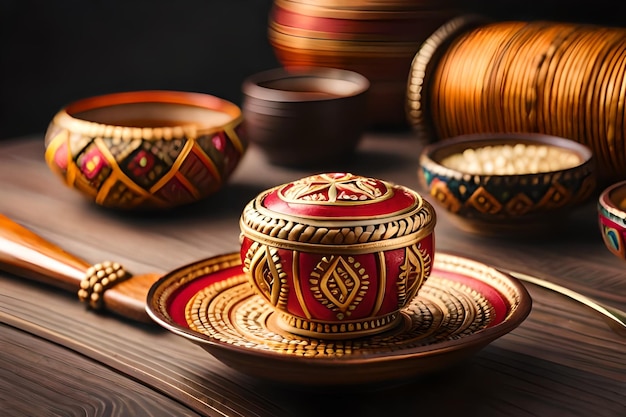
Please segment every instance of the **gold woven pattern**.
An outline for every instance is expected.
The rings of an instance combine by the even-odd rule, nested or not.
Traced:
[[[349,225],[346,221],[335,226],[330,222],[326,222],[323,227],[309,225],[294,217],[289,219],[277,217],[275,213],[266,212],[260,205],[261,197],[248,203],[243,211],[242,223],[249,232],[256,232],[263,236],[292,242],[328,245],[338,245],[361,244],[381,242],[396,238],[400,238],[416,234],[423,237],[433,231],[435,224],[435,217],[431,205],[415,193],[418,203],[410,216],[405,213],[403,218],[391,218],[378,224],[369,224],[365,221],[355,225]]]
[[[191,330],[210,336],[222,342],[253,349],[278,352],[289,355],[325,358],[348,355],[355,356],[398,351],[412,347],[423,346],[443,341],[465,337],[487,327],[494,320],[493,308],[484,296],[467,286],[435,276],[426,282],[419,295],[401,314],[401,323],[392,330],[378,335],[362,338],[326,341],[322,339],[302,337],[283,330],[277,325],[277,315],[261,297],[252,294],[245,275],[241,274],[205,288],[194,296],[187,305],[186,316]]]

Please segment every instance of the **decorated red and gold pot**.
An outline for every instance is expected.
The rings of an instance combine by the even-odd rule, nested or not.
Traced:
[[[412,61],[421,44],[438,28],[453,17],[460,14],[461,1],[455,0],[274,0],[269,16],[268,38],[278,60],[284,67],[329,67],[354,71],[368,78],[371,84],[367,97],[367,119],[373,126],[402,126],[406,124],[405,100],[408,71]]]
[[[416,192],[408,188],[378,179],[343,173],[325,173],[308,177],[264,191],[246,205],[241,216],[241,253],[243,268],[255,291],[274,307],[277,324],[285,330],[305,336],[338,339],[358,337],[389,330],[401,320],[400,310],[411,301],[430,274],[434,255],[434,231],[436,216],[433,207]]]

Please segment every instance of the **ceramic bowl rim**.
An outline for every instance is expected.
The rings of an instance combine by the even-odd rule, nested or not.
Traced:
[[[461,178],[468,175],[474,178],[528,178],[561,172],[568,172],[575,171],[586,165],[593,164],[594,158],[593,151],[587,146],[568,138],[538,133],[480,133],[455,136],[426,145],[420,155],[420,169],[422,169],[425,161],[437,167],[448,177]],[[470,173],[456,169],[447,167],[441,164],[441,157],[437,158],[437,153],[446,156],[453,154],[452,148],[473,144],[490,145],[501,143],[537,143],[569,150],[574,152],[582,159],[577,165],[564,169],[550,170],[533,173],[500,174]]]
[[[619,208],[619,207],[613,197],[616,192],[621,191],[626,198],[626,180],[622,180],[607,187],[601,192],[598,199],[599,215],[619,224],[624,227],[626,227],[626,211]]]
[[[173,136],[181,136],[183,131],[190,129],[199,132],[221,131],[240,124],[243,118],[243,112],[238,105],[225,99],[206,93],[170,90],[136,90],[96,95],[76,100],[64,106],[54,115],[53,120],[63,125],[67,125],[71,130],[83,133],[114,129],[111,134],[125,138],[131,138],[148,136],[154,139],[161,139]],[[177,105],[202,109],[225,114],[228,118],[220,123],[196,127],[193,122],[182,122],[167,126],[148,126],[144,127],[130,126],[120,123],[110,123],[92,120],[77,115],[88,111],[112,108],[130,104],[154,104]]]
[[[288,66],[270,69],[253,74],[247,77],[242,84],[242,91],[245,96],[269,102],[287,102],[291,103],[304,102],[312,102],[335,101],[363,95],[370,89],[370,80],[363,75],[355,71],[344,69],[325,67]],[[321,96],[318,94],[306,92],[282,90],[262,86],[263,83],[294,78],[307,77],[349,82],[357,87],[349,93],[330,96]]]
[[[236,114],[240,112],[237,105],[219,97],[210,94],[190,91],[160,90],[137,90],[133,91],[126,91],[97,95],[78,99],[64,106],[64,110],[71,116],[88,110],[92,110],[120,105],[145,103],[164,104],[175,104],[188,106],[192,106]]]

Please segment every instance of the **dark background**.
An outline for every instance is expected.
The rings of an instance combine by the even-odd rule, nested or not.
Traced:
[[[206,92],[232,101],[240,101],[240,83],[246,75],[278,65],[267,40],[267,18],[271,0],[16,0],[0,0],[1,59],[0,98],[0,138],[44,131],[53,115],[63,106],[74,100],[94,95],[126,90],[163,89]]]
[[[165,89],[206,92],[240,104],[241,99],[240,85],[244,78],[252,73],[279,65],[267,40],[267,22],[272,0],[0,0],[0,138],[43,132],[54,113],[69,102],[89,96],[120,91],[148,89]],[[467,12],[475,12],[499,19],[542,19],[586,22],[611,25],[626,24],[623,1],[600,0],[584,3],[556,0],[499,1],[491,0],[474,1],[458,0]]]

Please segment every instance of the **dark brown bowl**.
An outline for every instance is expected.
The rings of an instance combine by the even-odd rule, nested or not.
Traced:
[[[259,148],[271,164],[286,166],[324,166],[350,156],[357,147],[365,129],[366,97],[370,84],[367,78],[355,72],[330,68],[277,68],[250,76],[242,84],[243,99],[242,108],[244,123],[250,144]]]

